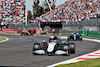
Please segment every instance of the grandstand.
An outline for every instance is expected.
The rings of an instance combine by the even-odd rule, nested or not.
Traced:
[[[0,19],[2,19],[2,23],[0,24],[4,23],[9,24],[10,23],[17,24],[25,22],[25,0],[0,0]]]
[[[3,23],[0,23],[0,25],[2,25],[6,23],[7,24],[9,24],[9,27],[7,28],[19,30],[23,30],[23,28],[28,29],[26,30],[30,30],[34,29],[35,30],[37,24],[34,24],[34,23],[41,22],[41,28],[44,28],[44,30],[46,25],[50,26],[48,28],[50,27],[50,29],[54,29],[54,27],[56,27],[55,30],[56,28],[58,33],[60,31],[58,30],[65,29],[65,31],[68,27],[68,29],[70,28],[74,28],[76,31],[76,29],[81,30],[83,29],[83,26],[86,27],[89,25],[90,27],[92,26],[93,28],[93,26],[97,29],[99,29],[96,31],[100,31],[100,23],[99,21],[100,19],[97,19],[98,18],[100,14],[100,0],[66,0],[66,2],[65,3],[60,5],[54,9],[50,10],[51,11],[44,13],[46,14],[42,14],[40,17],[34,18],[36,19],[31,22],[35,22],[30,24],[27,24],[26,28],[23,23],[25,23],[25,0],[0,0],[0,21]],[[96,19],[95,21],[94,19],[96,18]],[[89,20],[92,19],[93,19],[93,20]],[[43,22],[45,23],[42,23]],[[13,25],[14,24],[16,25]],[[94,25],[95,24],[97,25]],[[95,27],[96,26],[98,27]]]
[[[54,9],[53,9],[50,11],[42,15],[34,20],[34,22],[38,20],[38,21],[43,22],[56,22],[71,21],[79,21],[93,19],[93,18],[97,18],[97,15],[100,14],[100,7],[99,9],[100,5],[100,0],[69,0],[67,1],[63,4],[59,6]]]
[[[42,15],[39,17],[38,17],[34,20],[32,21],[36,22],[40,21],[41,22],[56,22],[71,21],[75,21],[88,20],[92,18],[96,18],[98,13],[99,15],[100,13],[100,7],[99,9],[100,5],[100,0],[69,0],[67,1],[63,4]],[[17,24],[26,22],[25,21],[25,0],[0,0],[0,19],[2,19],[2,22],[5,23],[12,23]]]

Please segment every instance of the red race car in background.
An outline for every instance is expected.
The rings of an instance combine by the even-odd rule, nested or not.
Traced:
[[[21,35],[32,35],[34,34],[30,32],[27,30],[23,31],[22,31]]]

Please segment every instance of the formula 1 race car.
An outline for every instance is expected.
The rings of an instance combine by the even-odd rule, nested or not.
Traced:
[[[30,35],[30,33],[28,32],[22,32],[21,35]]]
[[[27,31],[22,31],[21,35],[33,35],[33,33],[31,33],[26,30]]]
[[[56,37],[52,38],[51,39],[50,37],[49,42],[44,41],[41,43],[35,43],[33,44],[33,48],[32,53],[35,55],[65,55],[70,56],[70,54],[75,54],[75,44],[73,43],[67,43],[64,41],[59,40],[61,39],[56,39]]]
[[[77,33],[70,33],[72,34],[68,37],[68,41],[72,40],[76,41],[77,40],[82,41],[82,36]]]

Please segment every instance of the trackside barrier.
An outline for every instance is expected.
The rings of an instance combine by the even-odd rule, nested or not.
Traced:
[[[1,32],[1,27],[0,30]]]
[[[17,33],[22,33],[22,30],[18,30]]]
[[[63,34],[70,35],[70,34],[75,32],[81,34],[79,35],[85,36],[96,37],[100,37],[100,32],[92,31],[71,31],[65,30],[61,30],[60,29],[59,34]]]
[[[3,32],[12,33],[17,33],[17,30],[13,29],[3,28],[2,29]]]
[[[83,36],[87,36],[88,35],[88,31],[79,31],[79,34]]]
[[[42,29],[40,27],[40,30],[37,29],[39,28],[36,28],[35,33],[36,34],[38,34],[38,31],[40,31],[40,34],[42,34]]]
[[[35,33],[36,30],[26,30],[31,33]],[[22,30],[18,30],[17,33],[22,33]]]
[[[80,34],[83,36],[87,36],[96,37],[100,37],[100,32],[90,31],[79,31],[79,35]]]
[[[88,32],[88,36],[96,37],[100,37],[100,32]]]
[[[42,34],[42,29],[40,29],[40,34]]]
[[[22,30],[18,30],[6,28],[2,28],[3,33],[4,32],[11,33],[22,33]],[[28,30],[28,32],[33,33],[33,34],[36,33],[36,30]],[[0,30],[1,32],[1,27]]]
[[[35,34],[37,34],[37,30],[35,30]]]

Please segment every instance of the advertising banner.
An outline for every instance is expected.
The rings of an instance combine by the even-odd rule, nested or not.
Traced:
[[[17,33],[17,30],[5,28],[2,28],[3,33],[4,32],[11,33]]]

